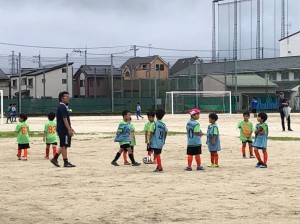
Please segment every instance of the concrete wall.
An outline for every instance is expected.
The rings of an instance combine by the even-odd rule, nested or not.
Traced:
[[[9,80],[0,80],[0,90],[3,90],[3,96],[4,98],[8,98],[9,96],[9,89],[7,81]]]
[[[299,33],[287,38],[280,41],[280,57],[295,56],[299,56],[300,54],[300,33]]]

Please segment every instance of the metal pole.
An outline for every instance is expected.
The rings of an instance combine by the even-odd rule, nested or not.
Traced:
[[[0,90],[1,98],[1,124],[3,125],[4,121],[4,117],[3,119],[4,116],[3,103],[3,90]]]
[[[21,109],[21,53],[19,53],[19,113],[20,115],[22,110]]]
[[[235,93],[235,111],[237,111],[238,107],[238,102],[237,98],[238,100],[237,91],[237,59],[235,59],[235,63],[234,68],[235,75],[234,79],[235,87],[234,91]]]
[[[173,92],[171,92],[171,104],[172,116],[174,113],[174,107],[173,102],[174,104],[173,99]]]
[[[68,79],[68,52],[66,55],[66,90],[68,93],[68,82],[69,84]]]
[[[155,111],[157,108],[157,88],[156,84],[157,86],[156,73],[156,56],[154,59],[154,89],[155,87],[154,92],[155,106]]]
[[[113,70],[113,54],[111,54],[111,109],[113,114],[114,112],[114,90],[113,75],[114,75]]]
[[[45,89],[45,85],[46,81],[45,76],[45,70],[43,65],[43,97],[45,100],[45,91],[46,93]]]
[[[96,84],[97,84],[96,79],[96,66],[94,69],[94,98],[96,98],[96,89],[97,91]]]
[[[196,73],[195,78],[196,76],[196,81],[195,86],[196,84],[195,88],[196,86],[195,90],[196,88],[196,107],[198,107],[198,92],[197,94],[198,88],[198,57],[196,57],[195,69]]]

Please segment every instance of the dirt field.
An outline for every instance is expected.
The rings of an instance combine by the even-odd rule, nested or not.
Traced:
[[[203,146],[202,162],[207,170],[188,172],[184,171],[186,164],[186,136],[182,134],[169,136],[162,154],[164,173],[153,173],[155,166],[142,164],[140,167],[124,166],[122,157],[119,161],[120,167],[115,167],[110,164],[118,148],[118,144],[113,142],[112,135],[116,130],[120,117],[71,117],[76,134],[73,139],[72,147],[69,151],[69,160],[78,166],[70,169],[54,167],[49,161],[43,159],[45,148],[42,138],[31,138],[28,161],[16,161],[16,138],[0,139],[1,154],[0,159],[0,223],[146,223],[290,223],[300,223],[300,196],[299,141],[268,141],[269,160],[267,169],[255,169],[256,159],[242,159],[236,124],[243,115],[220,115],[218,123],[221,135],[220,168],[207,168],[210,160],[206,145]],[[268,122],[271,137],[300,137],[300,114],[291,114],[293,132],[282,132],[280,122],[279,114],[269,114]],[[165,120],[169,130],[173,132],[184,132],[189,115],[166,115]],[[135,152],[136,159],[140,161],[146,153],[143,136],[138,134]],[[29,118],[28,122],[32,131],[42,131],[46,118]],[[208,125],[207,114],[202,114],[199,121],[204,132]],[[138,131],[142,131],[145,120],[137,121],[133,115],[133,121]],[[7,124],[0,126],[0,131],[13,131],[16,125]],[[255,118],[250,119],[256,123]],[[195,171],[195,161],[193,167]]]

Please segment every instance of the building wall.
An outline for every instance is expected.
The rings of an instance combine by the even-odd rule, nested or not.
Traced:
[[[300,33],[299,33],[287,38],[280,41],[280,57],[295,56],[299,56],[300,54]]]
[[[3,90],[3,96],[4,98],[8,98],[9,96],[9,89],[7,81],[9,80],[0,80],[0,89]]]

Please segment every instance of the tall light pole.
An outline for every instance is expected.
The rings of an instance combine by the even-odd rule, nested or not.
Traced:
[[[215,3],[219,3],[217,2],[222,1],[224,0],[213,0],[212,3],[212,24],[213,22],[212,27],[212,62],[215,62],[216,60],[216,29],[215,25],[216,21],[215,8]]]

